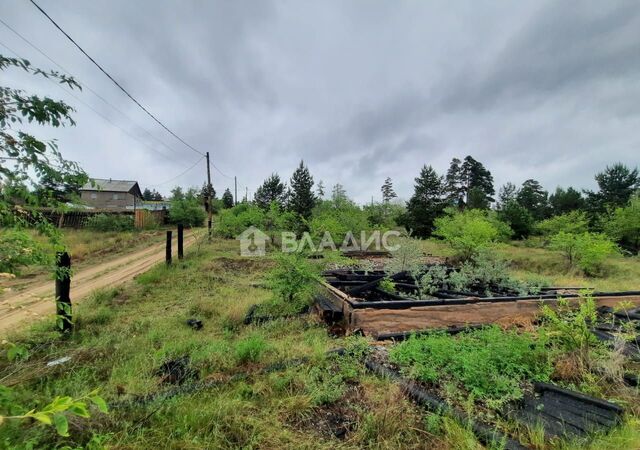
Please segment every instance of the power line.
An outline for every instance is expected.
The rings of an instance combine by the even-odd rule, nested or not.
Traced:
[[[201,157],[199,160],[190,167],[183,172],[176,176],[168,180],[155,184],[147,185],[147,187],[157,187],[166,184],[175,180],[181,177],[191,170],[196,167],[196,165],[200,163],[204,157]]]
[[[98,63],[66,32],[33,0],[29,1],[72,43],[106,76],[126,95],[148,115],[168,132],[191,150],[203,156],[204,156],[204,153],[198,150],[189,144],[172,131],[137,100],[119,83]]]
[[[183,165],[185,164],[181,161],[173,159],[163,153],[160,152],[148,144],[115,123],[94,108],[71,91],[60,84],[47,77],[44,77],[49,81],[83,104],[107,122],[118,129],[125,134],[166,159],[172,162],[178,162]],[[0,41],[0,45],[1,45],[20,59],[24,59],[16,52]]]
[[[130,116],[114,105],[85,83],[76,80],[80,85],[92,93],[103,102],[119,113],[147,135],[163,146],[181,156],[183,154],[171,147],[134,121]],[[73,77],[73,74],[67,69],[52,58],[46,53],[20,33],[0,18],[0,22],[9,30],[59,68],[68,75]]]

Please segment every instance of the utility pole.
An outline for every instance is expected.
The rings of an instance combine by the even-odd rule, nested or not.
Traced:
[[[248,187],[245,186],[245,202],[249,203],[248,202]]]
[[[234,176],[234,205],[236,205],[238,204],[237,197],[237,178],[238,177]]]
[[[207,178],[208,186],[207,190],[208,220],[208,239],[211,240],[212,232],[212,187],[211,180],[209,152],[206,152],[207,174]]]

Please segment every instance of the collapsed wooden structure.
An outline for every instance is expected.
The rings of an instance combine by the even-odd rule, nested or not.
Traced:
[[[581,288],[569,287],[542,288],[539,294],[522,296],[509,292],[499,296],[487,296],[477,293],[445,291],[437,291],[428,298],[418,300],[382,290],[379,285],[382,280],[389,277],[400,289],[414,289],[405,272],[389,276],[381,271],[367,272],[345,269],[324,272],[325,279],[321,284],[321,294],[316,297],[315,308],[326,322],[341,325],[348,334],[358,332],[375,337],[431,328],[441,329],[494,323],[506,325],[531,322],[539,312],[542,304],[555,305],[560,297],[572,301],[577,301],[581,294]],[[613,307],[624,301],[640,307],[640,291],[622,292],[592,292],[598,306]]]

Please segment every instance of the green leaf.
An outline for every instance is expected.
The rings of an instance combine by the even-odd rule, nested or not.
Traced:
[[[104,399],[99,396],[91,396],[91,400],[102,413],[108,413],[108,408],[107,404]]]
[[[68,410],[70,412],[75,415],[85,418],[91,417],[88,411],[85,403],[81,402],[77,402],[71,406]]]
[[[51,417],[47,414],[46,413],[38,412],[39,413],[34,413],[29,416],[31,417],[38,421],[47,425],[51,425],[52,423]]]
[[[67,436],[69,435],[68,430],[68,421],[66,417],[62,414],[58,414],[54,416],[54,422],[56,429],[57,433],[61,436]]]

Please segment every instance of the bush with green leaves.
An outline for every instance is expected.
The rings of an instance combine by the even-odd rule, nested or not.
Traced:
[[[435,230],[433,234],[442,238],[456,251],[458,257],[463,260],[467,260],[497,242],[508,238],[512,233],[510,228],[490,213],[482,210],[471,209],[460,212],[448,207],[446,216],[440,217],[435,220]]]
[[[20,229],[11,229],[6,231],[0,232],[0,273],[5,273],[18,274],[21,267],[36,265],[46,265],[52,263],[52,256],[51,252],[47,252],[46,248],[25,231]]]
[[[338,203],[338,207],[331,201],[324,201],[314,208],[312,217],[308,223],[310,233],[315,242],[319,243],[327,232],[329,233],[335,246],[340,246],[344,241],[347,233],[351,232],[356,239],[359,240],[362,232],[371,229],[365,212],[357,206],[349,202]]]
[[[605,221],[603,227],[606,234],[619,243],[624,248],[636,254],[640,251],[640,195],[637,194],[631,198],[629,203],[626,207],[616,208]]]
[[[107,214],[101,213],[89,217],[85,223],[85,228],[95,231],[107,232],[108,231],[129,231],[134,229],[134,219],[132,215],[114,214]]]
[[[273,294],[272,302],[267,302],[264,306],[272,316],[284,316],[298,313],[302,311],[312,303],[312,298],[317,289],[320,276],[320,267],[307,258],[305,254],[297,253],[281,253],[276,255],[276,265],[269,273],[266,281]]]
[[[569,233],[561,231],[550,238],[549,248],[561,252],[566,259],[570,267],[575,267],[583,271],[586,275],[593,276],[601,275],[605,267],[604,264],[608,257],[619,253],[617,246],[604,234],[586,232],[579,234]]]
[[[231,208],[221,210],[218,216],[216,226],[216,232],[223,237],[228,238],[235,238],[249,227],[253,226],[264,231],[266,218],[264,211],[256,206],[246,203],[241,203]]]
[[[441,332],[435,332],[422,336],[413,336],[390,350],[390,360],[399,365],[403,374],[420,381],[441,385],[451,381],[461,387],[475,399],[485,402],[488,406],[497,408],[509,402],[523,397],[522,383],[528,381],[547,381],[552,372],[551,359],[545,347],[547,341],[542,337],[537,338],[530,334],[513,331],[504,331],[495,325],[483,329],[463,332],[456,336]]]
[[[565,214],[559,215],[543,220],[537,224],[536,228],[539,233],[545,236],[553,236],[560,232],[578,234],[587,232],[589,228],[589,221],[585,212],[576,210]]]
[[[169,222],[173,224],[180,224],[187,227],[196,227],[203,226],[206,218],[206,213],[200,200],[195,197],[187,197],[177,200],[172,200],[168,216]]]

